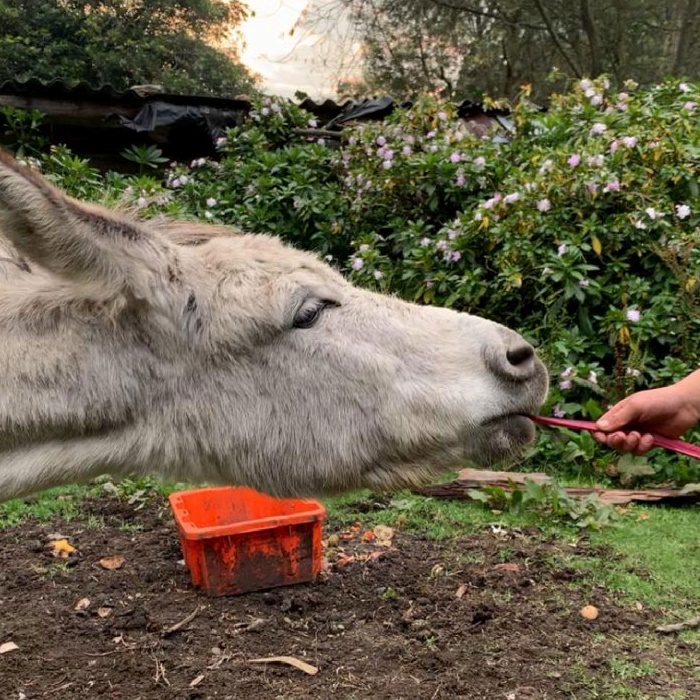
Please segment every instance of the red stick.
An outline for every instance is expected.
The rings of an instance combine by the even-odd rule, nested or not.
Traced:
[[[663,448],[673,452],[691,457],[700,461],[700,446],[692,444],[680,439],[673,439],[652,433],[653,441],[653,446]],[[579,431],[600,432],[604,432],[597,428],[595,422],[590,421],[539,416],[529,416],[533,422],[546,426],[566,428]]]

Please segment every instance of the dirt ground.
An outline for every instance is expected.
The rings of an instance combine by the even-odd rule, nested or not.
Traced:
[[[172,516],[165,500],[153,495],[143,506],[109,498],[86,502],[81,520],[29,523],[0,532],[0,648],[12,641],[18,648],[0,655],[0,700],[31,700],[35,698],[157,700],[222,698],[254,700],[329,698],[386,700],[461,699],[517,700],[618,697],[600,690],[611,676],[611,659],[623,660],[629,669],[653,663],[654,673],[617,680],[634,693],[623,697],[700,698],[699,676],[690,672],[698,651],[675,637],[660,637],[653,646],[638,643],[659,618],[634,606],[620,607],[609,592],[578,585],[577,569],[552,565],[559,553],[574,557],[592,554],[589,547],[542,541],[536,532],[501,532],[488,529],[465,539],[437,542],[396,532],[389,547],[362,540],[362,529],[344,534],[330,521],[324,533],[335,546],[327,549],[329,568],[316,583],[228,598],[210,599],[193,589],[183,564]],[[251,663],[252,659],[283,655],[298,658],[319,669],[315,676],[283,663]],[[50,537],[59,534],[78,550],[65,559],[52,555]],[[591,602],[601,610],[598,619],[587,621],[579,610]],[[103,568],[99,560],[118,554],[125,559],[120,568]],[[168,629],[189,616],[191,620],[174,631]]]

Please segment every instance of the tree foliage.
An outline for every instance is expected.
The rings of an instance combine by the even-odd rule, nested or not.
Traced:
[[[92,2],[81,0],[0,0],[0,81],[33,77],[47,80],[58,78],[70,81],[85,80],[94,85],[109,84],[120,90],[136,84],[160,84],[168,91],[227,94],[253,88],[254,78],[238,63],[235,51],[223,51],[210,45],[211,41],[221,39],[229,28],[238,24],[246,17],[246,7],[241,1],[205,0],[107,0]]]
[[[512,97],[523,83],[532,83],[535,97],[542,100],[551,89],[561,89],[567,84],[564,77],[547,82],[554,68],[567,77],[597,77],[605,72],[617,85],[630,78],[643,85],[652,85],[670,74],[695,80],[700,73],[700,43],[693,40],[700,25],[700,0],[676,0],[667,3],[654,0],[553,0],[340,0],[358,29],[365,48],[365,80],[368,87],[405,95],[429,92],[448,97],[480,97],[484,94]]]

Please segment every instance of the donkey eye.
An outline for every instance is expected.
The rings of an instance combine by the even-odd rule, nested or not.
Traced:
[[[295,316],[293,323],[293,328],[304,329],[312,327],[319,319],[323,310],[330,304],[327,302],[318,302],[313,305],[307,305],[302,307]]]

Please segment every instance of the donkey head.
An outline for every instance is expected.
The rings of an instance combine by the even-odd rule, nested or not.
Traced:
[[[248,485],[278,495],[330,493],[361,487],[393,488],[418,483],[465,460],[484,466],[515,454],[534,437],[534,427],[526,415],[537,411],[547,392],[547,373],[532,349],[517,333],[490,321],[445,309],[420,306],[357,288],[316,257],[263,235],[240,235],[223,228],[183,222],[142,221],[69,198],[36,174],[4,155],[0,159],[0,223],[7,262],[0,295],[0,498],[104,473],[150,472],[186,481]]]

